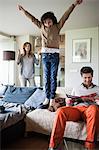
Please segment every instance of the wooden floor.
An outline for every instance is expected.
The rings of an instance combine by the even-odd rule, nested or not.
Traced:
[[[27,137],[20,138],[13,142],[7,145],[5,145],[5,148],[0,149],[3,150],[48,150],[49,138],[49,136],[42,135],[38,134],[32,134],[30,137],[30,135]],[[78,142],[74,142],[69,140],[68,142],[67,140],[68,150],[86,150],[83,145],[83,144]],[[97,144],[97,147],[93,150],[99,150],[99,144]],[[61,150],[66,150],[64,147],[64,145],[63,145],[63,149]]]

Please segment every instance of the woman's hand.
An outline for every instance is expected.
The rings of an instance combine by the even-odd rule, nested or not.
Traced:
[[[24,56],[25,53],[23,49],[21,51],[19,48],[18,53],[18,55],[22,56],[20,55]]]
[[[18,51],[18,55],[21,55],[20,50],[19,48]]]

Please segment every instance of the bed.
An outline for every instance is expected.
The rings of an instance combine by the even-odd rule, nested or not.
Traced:
[[[40,88],[40,89],[36,87],[21,87],[11,86],[7,85],[9,86],[1,86],[0,92],[1,96],[0,102],[0,106],[5,108],[3,112],[2,110],[0,113],[0,129],[1,143],[1,147],[6,143],[13,142],[11,141],[22,135],[24,135],[25,129],[25,123],[24,119],[26,115],[27,112],[32,109],[32,110],[36,108],[42,101],[41,97],[42,98],[45,99],[45,95],[44,91]],[[33,99],[33,103],[32,101]]]
[[[49,110],[45,109],[37,109],[35,110],[30,112],[26,114],[25,123],[26,121],[26,128],[25,132],[28,134],[30,132],[35,132],[44,134],[49,135],[51,134],[53,123],[56,112],[50,112]],[[86,140],[86,124],[83,122],[78,122],[68,121],[66,125],[65,131],[64,133],[64,137],[71,139],[79,140],[84,141]],[[60,87],[59,89],[58,87],[56,92],[58,97],[63,97],[63,98],[65,97],[65,93],[71,94],[69,93],[71,93],[71,89],[69,88]],[[98,133],[97,141],[99,141],[99,135]]]
[[[1,143],[1,147],[8,142],[10,142],[16,138],[24,134],[25,127],[24,118],[26,113],[24,107],[22,105],[14,103],[11,103],[0,100],[0,106],[4,106],[4,108],[5,108],[3,112],[0,113],[0,129]]]

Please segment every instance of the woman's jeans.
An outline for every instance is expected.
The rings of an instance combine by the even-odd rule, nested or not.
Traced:
[[[49,99],[51,99],[55,98],[55,94],[57,85],[57,76],[59,61],[59,53],[42,53],[42,57],[43,69],[43,77],[45,88],[46,97]]]

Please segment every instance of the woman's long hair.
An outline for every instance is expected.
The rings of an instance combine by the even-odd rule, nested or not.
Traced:
[[[23,44],[24,56],[26,55],[26,51],[25,48],[28,43],[30,45],[30,49],[28,55],[28,57],[33,55],[32,50],[32,46],[30,42],[26,42]]]

